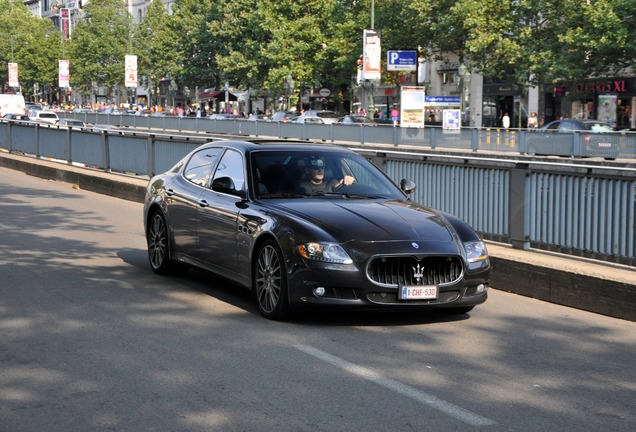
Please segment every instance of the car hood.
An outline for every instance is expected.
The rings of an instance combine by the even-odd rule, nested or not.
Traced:
[[[303,219],[331,234],[341,242],[352,240],[365,242],[400,241],[447,242],[454,243],[450,225],[439,213],[411,202],[388,200],[334,199],[301,199],[280,201],[273,205],[290,214],[296,219]]]

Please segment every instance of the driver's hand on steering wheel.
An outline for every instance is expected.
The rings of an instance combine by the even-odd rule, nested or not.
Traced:
[[[339,182],[337,186],[348,186],[355,182],[355,178],[352,176],[345,175],[343,179]]]

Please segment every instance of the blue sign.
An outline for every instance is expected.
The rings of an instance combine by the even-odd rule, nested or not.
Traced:
[[[387,71],[417,71],[417,50],[389,50],[387,54]]]
[[[425,105],[430,106],[460,106],[460,96],[425,96]]]

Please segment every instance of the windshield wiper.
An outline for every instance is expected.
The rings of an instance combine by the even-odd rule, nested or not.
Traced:
[[[270,193],[268,194],[261,194],[257,197],[262,198],[303,198],[308,196],[304,194],[294,193]]]
[[[342,197],[348,199],[384,199],[387,197],[378,195],[357,194],[353,194],[344,192],[345,193],[339,192],[326,192],[328,193],[320,194],[321,195],[333,197]]]

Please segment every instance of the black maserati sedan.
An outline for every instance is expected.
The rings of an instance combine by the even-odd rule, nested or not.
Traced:
[[[472,228],[454,216],[418,204],[408,199],[416,184],[404,178],[398,187],[379,169],[360,154],[340,147],[317,144],[276,142],[267,140],[243,141],[219,140],[202,145],[186,156],[167,172],[151,178],[146,191],[143,217],[150,265],[154,272],[161,274],[193,266],[213,272],[251,290],[261,314],[270,319],[284,320],[304,306],[381,309],[444,309],[453,313],[465,313],[487,300],[490,263],[485,244]]]

